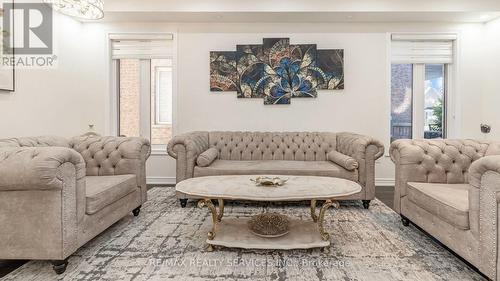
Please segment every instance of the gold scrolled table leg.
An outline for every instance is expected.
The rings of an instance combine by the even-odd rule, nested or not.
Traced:
[[[316,202],[318,202],[314,199],[312,200],[311,201],[311,216],[314,222],[317,222],[318,220],[318,216],[316,214]]]
[[[216,229],[219,215],[218,216],[217,211],[214,205],[210,199],[203,199],[198,202],[198,207],[202,208],[204,207],[208,207],[211,212],[212,216],[213,225],[212,226],[212,230],[208,232],[208,238],[209,240],[213,240],[215,237],[216,233]]]
[[[326,210],[332,206],[336,207],[334,208],[338,208],[340,207],[339,203],[331,200],[326,200],[322,206],[320,210],[318,221],[318,225],[319,231],[321,236],[324,241],[329,241],[330,237],[329,233],[324,230],[324,218]]]
[[[220,222],[221,222],[221,220],[224,215],[224,200],[222,199],[218,199],[219,208],[219,212],[217,217],[217,221]]]

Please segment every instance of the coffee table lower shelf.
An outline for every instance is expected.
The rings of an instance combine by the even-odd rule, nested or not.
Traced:
[[[282,237],[272,238],[265,238],[254,235],[247,227],[247,223],[251,218],[223,218],[217,225],[217,230],[214,239],[207,239],[207,243],[214,246],[249,249],[275,249],[280,250],[303,249],[328,247],[331,244],[329,240],[326,241],[322,239],[318,228],[318,224],[312,221],[306,221],[290,219],[290,232]]]

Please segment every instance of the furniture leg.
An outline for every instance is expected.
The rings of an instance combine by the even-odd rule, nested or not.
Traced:
[[[314,199],[312,200],[311,201],[311,205],[310,209],[311,213],[311,216],[314,222],[318,222],[318,216],[316,214],[316,205],[317,201]]]
[[[214,250],[214,246],[212,244],[208,244],[206,249],[208,253],[209,252],[213,252]]]
[[[217,216],[217,222],[221,222],[221,220],[224,214],[224,200],[222,199],[218,199],[219,211],[218,215]]]
[[[318,221],[318,226],[321,236],[324,241],[328,241],[330,239],[330,235],[324,229],[324,218],[326,210],[332,206],[336,207],[334,208],[339,208],[340,204],[337,202],[330,200],[326,200],[322,206],[320,210]]]
[[[362,200],[363,205],[364,209],[369,209],[370,204],[371,200]]]
[[[181,206],[181,208],[185,208],[187,204],[188,199],[179,199]]]
[[[208,232],[208,238],[209,240],[213,240],[215,238],[216,232],[216,227],[218,222],[218,218],[219,216],[216,209],[214,205],[210,199],[203,199],[198,202],[198,206],[201,208],[204,207],[208,207],[211,212],[213,224],[212,226],[212,230]]]
[[[140,205],[140,206],[136,208],[132,211],[133,215],[137,217],[139,215],[142,205]]]
[[[403,226],[407,227],[408,225],[409,227],[410,221],[410,220],[404,216],[402,215],[401,214],[401,219]]]
[[[51,261],[51,263],[53,266],[53,270],[59,275],[65,272],[68,264],[68,260],[66,259],[64,260],[55,260]]]

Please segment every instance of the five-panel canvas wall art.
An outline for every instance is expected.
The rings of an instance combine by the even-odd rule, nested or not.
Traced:
[[[344,89],[344,55],[342,49],[317,49],[316,44],[290,44],[289,38],[263,38],[263,44],[243,45],[236,45],[236,51],[215,51],[210,53],[210,91],[236,91],[239,98],[264,98],[264,104],[290,104],[292,98],[298,98],[317,97],[317,90],[339,90]]]

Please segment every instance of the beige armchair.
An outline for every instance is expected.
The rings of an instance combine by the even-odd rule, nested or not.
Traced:
[[[54,270],[59,274],[65,271],[68,257],[84,244],[130,212],[137,216],[141,206],[147,199],[145,173],[145,164],[150,152],[149,141],[139,138],[107,137],[88,135],[67,140],[63,138],[52,137],[21,138],[0,140],[0,259],[28,259],[52,261]]]
[[[499,263],[499,242],[500,163],[500,142],[494,142],[471,140],[399,140],[392,143],[390,150],[391,157],[396,166],[396,179],[394,205],[394,209],[401,214],[403,225],[408,226],[410,222],[420,227],[475,266],[483,273],[493,280],[500,280]]]

